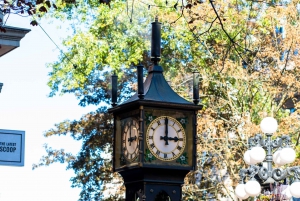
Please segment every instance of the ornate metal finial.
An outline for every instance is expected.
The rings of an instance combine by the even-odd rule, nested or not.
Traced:
[[[152,23],[152,27],[151,44],[151,61],[153,61],[154,65],[157,65],[160,60],[161,54],[161,23],[158,22],[158,18],[156,15],[155,20],[156,21]]]
[[[115,74],[111,76],[112,82],[112,93],[111,100],[111,104],[114,108],[117,104],[117,78],[118,80],[117,74],[116,76]]]
[[[199,102],[199,72],[195,72],[197,71],[193,72],[193,101],[195,105],[196,103],[196,106]]]
[[[140,99],[144,99],[144,92],[143,77],[143,65],[139,64],[137,67],[138,79],[138,96]]]

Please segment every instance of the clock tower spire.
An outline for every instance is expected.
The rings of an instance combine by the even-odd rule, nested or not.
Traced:
[[[201,109],[203,105],[197,105],[199,98],[197,94],[197,89],[198,82],[194,83],[194,94],[193,98],[197,100],[192,103],[179,96],[168,84],[163,75],[163,68],[158,64],[161,58],[161,24],[156,17],[152,25],[151,48],[151,60],[154,64],[148,68],[148,76],[143,84],[143,66],[138,65],[138,92],[129,99],[119,105],[116,104],[116,97],[112,97],[113,107],[108,111],[114,114],[113,170],[118,172],[122,175],[126,189],[126,201],[136,201],[139,197],[139,201],[181,201],[182,193],[181,187],[184,182],[184,178],[191,170],[195,170],[196,162],[196,143],[197,111]],[[112,90],[117,88],[113,85]]]

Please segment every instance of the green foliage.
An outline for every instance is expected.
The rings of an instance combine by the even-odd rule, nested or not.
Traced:
[[[128,88],[136,79],[131,76],[134,71],[132,65],[137,64],[144,57],[148,58],[146,50],[150,46],[145,39],[146,32],[148,31],[147,26],[149,23],[148,19],[136,26],[127,22],[127,17],[123,11],[125,6],[124,2],[116,2],[111,5],[111,9],[104,5],[99,6],[96,11],[98,13],[97,17],[90,26],[89,31],[78,31],[74,36],[70,37],[64,41],[64,45],[69,49],[69,52],[62,56],[61,60],[48,66],[52,71],[48,74],[51,76],[48,84],[52,91],[50,96],[54,96],[58,91],[60,94],[69,93],[74,93],[80,100],[80,105],[95,104],[102,102],[109,103],[109,95],[108,91],[110,88],[108,80],[110,79],[109,77],[113,72],[117,74],[120,80],[124,80],[121,97],[125,97],[129,95],[131,89],[127,90]],[[142,21],[145,16],[141,16]]]
[[[292,114],[286,108],[286,100],[292,100],[294,108],[300,107],[295,96],[300,91],[299,78],[299,56],[291,53],[299,47],[299,26],[295,21],[300,17],[295,8],[298,1],[281,7],[263,2],[241,1],[190,1],[184,2],[170,1],[166,7],[164,1],[155,1],[157,7],[147,2],[140,3],[117,1],[110,2],[109,6],[100,2],[81,0],[74,4],[58,1],[58,9],[49,15],[61,19],[77,19],[79,24],[74,25],[74,34],[64,40],[63,44],[67,50],[57,61],[48,65],[50,71],[48,84],[51,89],[50,97],[59,94],[72,93],[77,97],[81,106],[110,104],[110,77],[113,73],[117,74],[120,81],[118,87],[119,95],[118,103],[128,99],[136,88],[135,66],[140,62],[147,68],[151,65],[149,56],[150,44],[150,24],[157,14],[162,25],[162,59],[160,63],[165,70],[164,75],[171,83],[174,90],[191,101],[192,93],[192,71],[198,71],[201,75],[201,102],[204,106],[202,111],[198,113],[198,168],[203,174],[199,186],[195,186],[194,173],[187,175],[186,184],[183,189],[185,200],[205,199],[214,198],[219,199],[223,196],[233,199],[233,187],[237,181],[238,170],[245,165],[242,159],[247,146],[247,139],[260,131],[259,124],[262,118],[271,115],[278,119],[281,132],[289,133],[297,147],[299,138],[298,110]],[[46,147],[47,154],[36,167],[57,162],[66,162],[69,169],[75,170],[76,176],[71,179],[73,187],[78,187],[82,189],[80,200],[96,200],[100,197],[108,200],[121,199],[122,189],[109,198],[101,197],[105,188],[103,184],[111,182],[112,178],[111,161],[102,157],[101,153],[109,150],[112,139],[112,121],[105,108],[101,108],[97,111],[86,115],[78,121],[66,121],[56,125],[56,128],[48,131],[45,136],[70,134],[75,140],[83,140],[82,148],[76,156]],[[285,27],[286,37],[274,31],[281,26]],[[284,26],[279,19],[286,19]]]
[[[112,130],[113,127],[110,115],[106,113],[106,108],[100,108],[96,111],[83,116],[79,121],[67,121],[57,124],[55,129],[51,129],[44,134],[47,137],[55,135],[69,135],[75,140],[82,140],[82,147],[78,154],[75,156],[69,153],[65,153],[63,149],[59,150],[54,150],[50,147],[46,146],[47,155],[41,158],[40,163],[33,165],[33,169],[37,168],[40,166],[47,166],[56,162],[67,163],[67,169],[71,169],[75,171],[76,176],[71,179],[72,187],[78,187],[82,189],[80,196],[80,200],[99,200],[102,196],[102,185],[106,183],[112,179],[112,170],[111,159],[106,157],[104,153],[108,152],[111,146]]]

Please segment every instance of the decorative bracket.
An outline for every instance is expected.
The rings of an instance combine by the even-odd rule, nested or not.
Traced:
[[[272,177],[275,179],[273,180],[279,181],[284,179],[288,177],[289,176],[293,176],[297,179],[299,180],[300,178],[300,166],[296,166],[292,167],[288,167],[284,170],[281,168],[277,168],[272,171]]]

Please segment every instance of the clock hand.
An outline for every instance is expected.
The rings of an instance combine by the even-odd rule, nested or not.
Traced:
[[[169,140],[174,140],[175,142],[179,141],[179,138],[177,137],[171,137],[163,136],[165,137],[161,136],[160,138],[161,140],[165,140],[166,141],[166,145],[168,145],[167,142]]]
[[[165,141],[165,145],[169,145],[168,141],[170,140],[174,140],[176,143],[179,139],[177,136],[173,137],[168,137],[168,119],[166,116],[165,121],[165,136],[160,136],[160,139]]]
[[[131,146],[131,142],[133,141],[131,135],[131,133],[132,121],[130,122],[130,126],[129,131],[130,129],[129,136],[128,140],[129,142],[129,146]]]
[[[130,129],[128,141],[129,142],[129,146],[131,146],[131,142],[134,142],[132,141],[137,140],[137,136],[135,134],[132,138],[132,132],[131,134],[133,127],[132,129],[133,123],[133,121],[131,121],[130,124]]]
[[[176,143],[179,139],[180,138],[176,137],[171,138],[173,137],[168,137],[168,140],[174,140]]]
[[[165,141],[165,145],[168,145],[168,119],[166,116],[165,121],[165,136],[161,136],[160,139]]]
[[[166,116],[165,121],[165,136],[164,141],[165,139],[165,145],[168,145],[168,119]]]
[[[130,146],[131,146],[131,142],[137,139],[137,137],[135,136],[133,137],[128,138],[128,142],[130,142]]]

